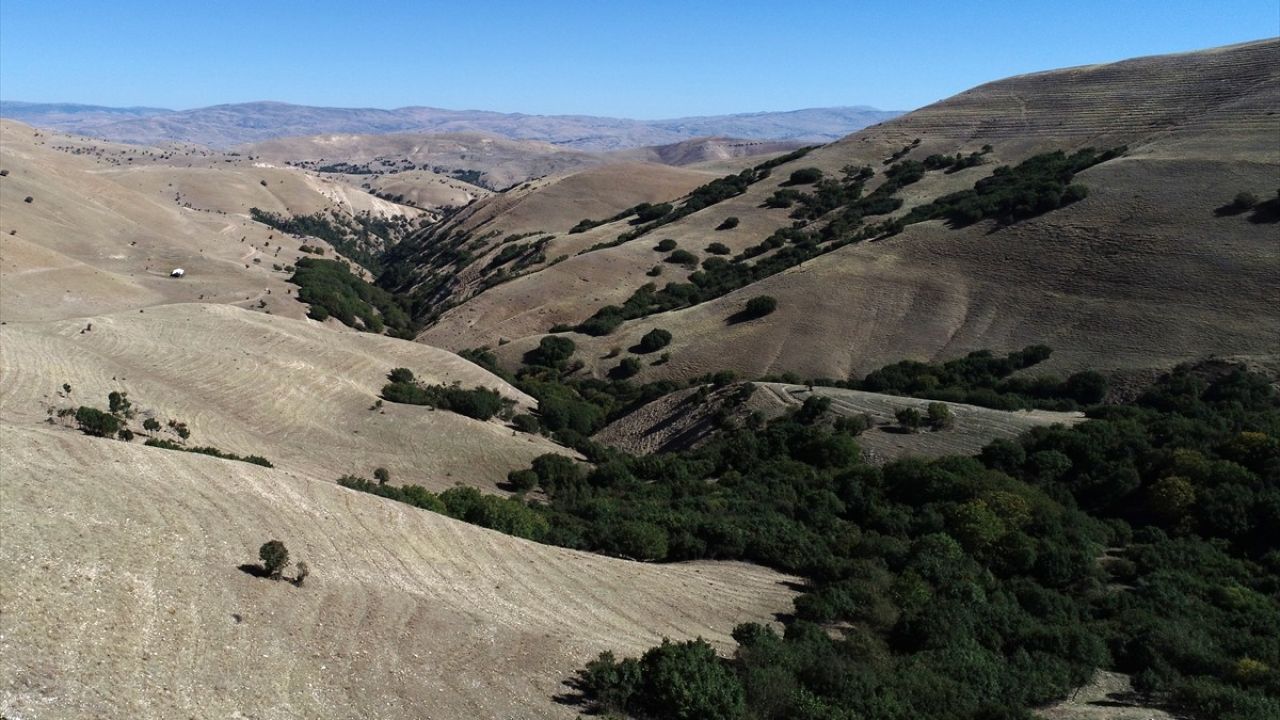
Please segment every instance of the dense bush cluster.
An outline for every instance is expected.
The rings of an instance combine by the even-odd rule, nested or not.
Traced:
[[[983,219],[995,219],[1002,224],[1008,224],[1051,211],[1084,198],[1088,194],[1085,186],[1070,183],[1075,174],[1095,165],[1119,157],[1128,148],[1118,147],[1101,153],[1090,147],[1068,155],[1061,151],[1036,155],[1013,167],[1003,166],[996,168],[991,176],[978,181],[972,189],[950,194],[913,209],[904,220],[907,224],[939,217],[945,218],[955,226],[965,226]]]
[[[744,309],[745,315],[749,318],[758,318],[766,316],[774,312],[777,307],[777,300],[771,296],[763,295],[751,298],[746,304]]]
[[[692,697],[745,698],[742,707],[730,701],[726,717],[838,717],[939,718],[1024,717],[990,712],[1051,702],[1087,680],[1097,666],[1133,673],[1139,688],[1203,717],[1267,719],[1280,710],[1280,594],[1280,544],[1269,530],[1280,518],[1280,406],[1267,381],[1231,367],[1209,379],[1185,369],[1166,378],[1133,407],[1098,408],[1093,421],[1074,428],[1048,428],[988,447],[980,461],[952,458],[932,462],[902,461],[877,471],[816,448],[779,424],[734,438],[685,460],[734,489],[707,491],[680,472],[649,475],[664,512],[620,513],[615,522],[647,522],[668,529],[669,556],[746,557],[811,577],[815,586],[796,602],[798,617],[781,637],[761,625],[741,625],[735,632],[739,651],[726,662],[697,642],[679,652],[682,678],[711,677]],[[583,671],[579,684],[588,698],[604,709],[662,718],[692,717],[663,699],[687,686],[679,678],[652,672],[654,654],[638,660],[597,659]],[[694,500],[709,492],[717,496],[718,519],[704,518],[711,533],[672,518],[709,502]],[[754,500],[770,506],[736,536],[725,527]],[[770,443],[772,437],[784,443],[764,456],[743,447]],[[1096,561],[1110,545],[1119,559],[1100,567]],[[633,481],[624,493],[629,497],[646,483]]]
[[[433,493],[418,485],[396,486],[378,483],[356,476],[344,476],[337,481],[345,487],[385,497],[519,537],[540,541],[547,534],[548,526],[543,516],[517,499],[508,499],[481,493],[473,487],[458,486],[439,493]]]
[[[250,208],[250,216],[254,220],[286,233],[323,239],[345,256],[376,273],[381,269],[381,248],[397,242],[408,233],[410,226],[407,218],[399,215],[390,218],[365,212],[348,217],[318,212],[313,214],[288,216],[256,208]]]
[[[845,382],[816,379],[813,384],[971,404],[1005,410],[1030,409],[1072,410],[1102,402],[1108,390],[1106,377],[1094,371],[1078,372],[1063,380],[1051,375],[1010,378],[1015,372],[1031,367],[1048,359],[1052,351],[1047,346],[1036,345],[998,357],[988,351],[977,351],[955,360],[932,364],[914,361],[901,361],[872,372],[862,379]]]
[[[288,281],[299,286],[298,299],[310,305],[309,316],[317,320],[323,320],[331,316],[352,327],[361,327],[366,331],[378,333],[388,330],[391,335],[411,339],[414,334],[415,325],[398,297],[390,292],[370,284],[350,272],[347,266],[338,261],[304,258],[297,262],[295,273]]]
[[[670,344],[673,335],[667,330],[659,328],[655,328],[644,335],[639,344],[639,351],[643,353],[649,353],[654,352],[663,348]]]
[[[416,381],[412,373],[404,368],[397,368],[389,374],[390,382],[382,388],[382,398],[388,401],[405,404],[424,405],[458,413],[482,421],[509,410],[515,403],[494,390],[482,387],[469,390],[456,385],[424,385]]]

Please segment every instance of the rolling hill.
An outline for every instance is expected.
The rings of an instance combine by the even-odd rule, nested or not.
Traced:
[[[874,169],[866,190],[878,188],[890,163],[972,153],[979,163],[953,172],[927,171],[895,193],[902,206],[882,217],[891,220],[990,176],[993,169],[1049,152],[1127,146],[1121,156],[1077,173],[1089,197],[1057,210],[1006,225],[989,220],[958,226],[936,218],[857,242],[830,244],[806,260],[706,302],[629,321],[605,337],[572,336],[589,371],[601,374],[617,363],[608,350],[629,347],[655,326],[673,331],[670,363],[645,369],[640,378],[692,377],[727,367],[749,377],[789,371],[804,377],[848,377],[899,359],[953,358],[975,349],[1012,349],[1043,342],[1058,350],[1046,368],[1058,372],[1088,367],[1139,372],[1214,353],[1270,363],[1280,342],[1273,301],[1280,289],[1280,242],[1267,212],[1224,214],[1220,209],[1242,190],[1270,199],[1279,167],[1280,41],[1268,40],[1212,50],[1055,71],[997,81],[842,139],[782,166],[736,195],[629,240],[630,218],[592,228],[566,261],[487,289],[448,311],[421,335],[422,341],[454,349],[487,344],[512,365],[555,324],[579,324],[605,305],[620,306],[644,285],[686,281],[692,270],[669,262],[653,246],[665,237],[704,260],[712,241],[739,255],[795,222],[791,210],[764,207],[795,170],[812,166],[837,179],[845,167]],[[776,296],[779,310],[765,319],[736,322],[748,297]],[[822,231],[836,213],[800,221],[806,231]],[[728,216],[740,219],[732,230],[716,230]],[[581,253],[600,242],[613,246]]]
[[[55,130],[105,139],[147,145],[186,142],[221,148],[284,137],[336,134],[435,133],[485,133],[516,140],[535,140],[587,151],[600,151],[666,144],[704,136],[730,136],[739,138],[815,142],[831,141],[855,130],[901,114],[867,107],[816,108],[782,112],[766,112],[648,121],[573,115],[552,116],[414,107],[392,109],[311,107],[275,102],[259,102],[224,105],[181,111],[145,108],[120,108],[6,101],[0,104],[0,116]]]
[[[545,438],[433,408],[377,402],[388,369],[405,366],[426,382],[492,387],[524,411],[534,401],[490,373],[447,351],[308,319],[281,264],[296,262],[311,239],[286,236],[245,216],[248,205],[294,212],[377,212],[385,201],[289,168],[259,168],[230,156],[171,154],[68,138],[7,121],[0,125],[0,459],[0,573],[0,714],[16,718],[227,716],[286,717],[420,717],[425,706],[438,718],[573,717],[577,710],[554,700],[577,668],[603,650],[635,652],[662,639],[704,637],[727,649],[733,625],[747,618],[767,622],[790,608],[794,578],[744,563],[641,564],[536,544],[338,486],[338,476],[387,468],[393,481],[443,490],[461,483],[493,493],[508,473],[544,453],[570,453]],[[110,392],[126,392],[134,413],[132,441],[87,437],[61,412],[84,406],[106,409]],[[273,582],[238,570],[270,538],[280,538],[313,572],[303,587]],[[266,458],[271,467],[142,444],[147,437],[184,445],[180,426],[190,433],[189,447]],[[174,265],[188,270],[182,279],[168,277]]]
[[[337,486],[309,475],[6,423],[0,425],[5,481],[0,487],[0,525],[5,547],[0,566],[7,580],[0,589],[0,713],[16,718],[132,717],[421,718],[425,707],[436,718],[571,718],[577,709],[553,701],[575,669],[603,649],[633,653],[665,637],[703,636],[723,647],[734,624],[745,619],[767,620],[790,605],[786,576],[739,563],[640,564],[531,543]],[[255,560],[258,545],[275,537],[312,568],[304,587],[250,576],[236,567]]]

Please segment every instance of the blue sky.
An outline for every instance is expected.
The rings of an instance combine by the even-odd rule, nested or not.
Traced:
[[[3,99],[185,108],[266,99],[314,105],[384,107],[412,105],[549,114],[571,113],[651,118],[866,104],[886,109],[911,109],[1011,74],[1221,45],[1280,35],[1280,0],[1129,1],[1125,0],[812,1],[582,0],[492,2],[275,0],[206,2],[0,0],[0,95]]]

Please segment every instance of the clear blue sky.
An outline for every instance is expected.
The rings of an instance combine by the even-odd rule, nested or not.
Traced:
[[[184,108],[265,99],[315,105],[381,107],[415,105],[549,114],[574,113],[649,118],[864,104],[887,109],[912,109],[986,81],[1025,72],[1214,46],[1280,35],[1280,0],[897,0],[720,0],[374,1],[284,0],[188,2],[0,0],[0,97],[11,100]]]

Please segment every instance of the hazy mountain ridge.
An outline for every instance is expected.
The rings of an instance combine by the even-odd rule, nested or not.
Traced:
[[[731,136],[736,138],[828,142],[903,113],[861,106],[822,108],[657,120],[650,121],[579,115],[540,115],[415,107],[392,109],[314,107],[275,102],[229,104],[179,111],[151,108],[115,108],[87,105],[2,101],[0,115],[40,127],[123,142],[154,145],[175,142],[189,142],[221,148],[284,137],[338,133],[363,134],[484,132],[518,140],[539,140],[582,150],[599,151],[668,144],[703,136]]]

